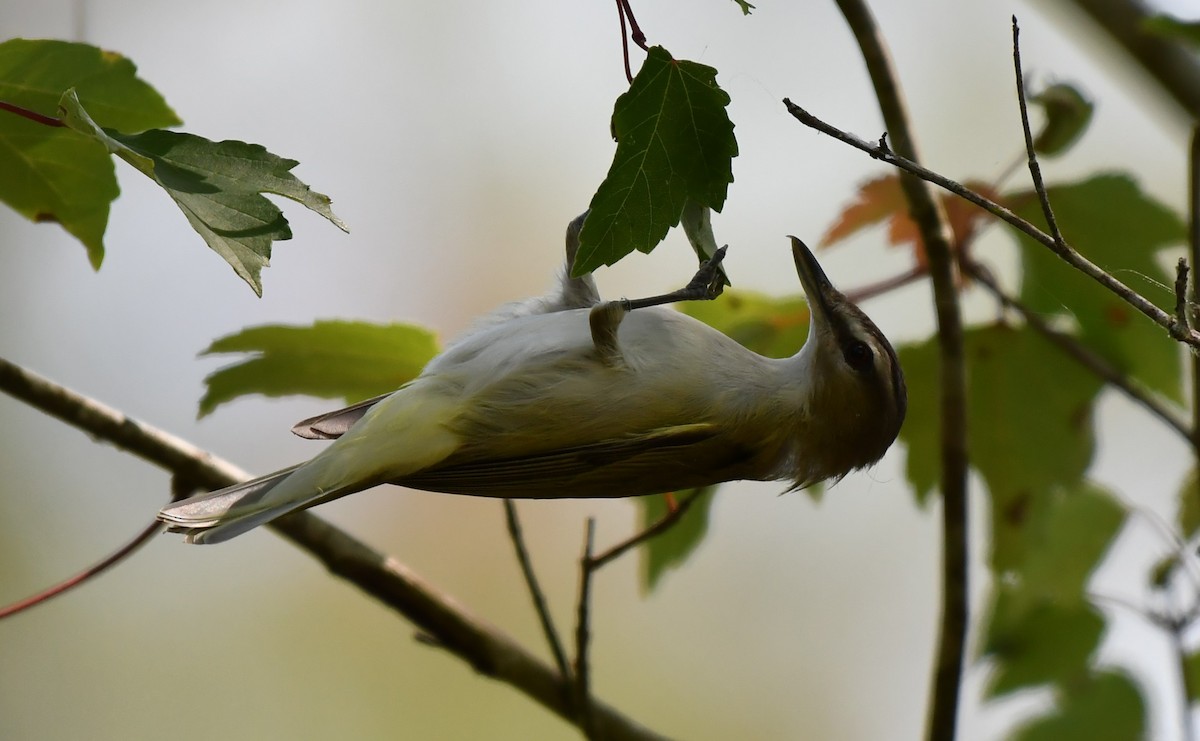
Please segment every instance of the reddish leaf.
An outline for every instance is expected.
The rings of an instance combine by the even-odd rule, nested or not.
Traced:
[[[840,215],[838,220],[821,239],[820,246],[829,246],[850,236],[864,228],[877,224],[898,214],[906,214],[906,203],[896,175],[887,175],[867,181],[859,188],[856,201],[845,208]]]
[[[822,238],[821,246],[829,246],[865,228],[887,221],[888,225],[887,242],[895,246],[911,245],[914,249],[914,260],[919,267],[926,268],[927,260],[917,227],[910,217],[898,174],[868,180],[859,189],[856,200],[842,211],[837,221]],[[988,215],[980,208],[952,194],[940,195],[952,230],[953,248],[960,249],[969,244],[979,226]],[[967,181],[963,185],[999,203],[999,194],[988,184],[976,181]]]

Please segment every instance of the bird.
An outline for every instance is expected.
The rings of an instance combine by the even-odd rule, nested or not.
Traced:
[[[590,274],[573,277],[571,271],[587,211],[567,226],[566,266],[555,289],[544,297],[505,306],[484,318],[396,391],[301,421],[292,430],[301,437],[333,441],[309,461],[242,483],[175,502],[161,509],[157,518],[192,544],[220,543],[289,513],[387,483],[428,491],[502,498],[615,498],[667,493],[736,480],[786,481],[789,491],[841,477],[876,463],[896,439],[908,408],[904,376],[892,345],[866,314],[832,285],[811,251],[799,238],[790,237],[794,264],[811,312],[807,340],[793,357],[779,359],[760,356],[708,325],[664,305],[680,301],[716,299],[722,292],[724,247],[711,256],[682,290],[649,298],[602,301]]]

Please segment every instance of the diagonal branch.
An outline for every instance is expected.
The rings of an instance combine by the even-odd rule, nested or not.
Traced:
[[[965,369],[962,326],[951,241],[951,230],[943,208],[928,184],[913,176],[902,176],[901,181],[913,220],[918,225],[928,258],[937,319],[940,355],[941,483],[943,498],[942,606],[926,736],[932,741],[950,741],[955,737],[969,617],[967,475],[968,462]],[[892,144],[904,159],[914,161],[918,158],[906,108],[886,45],[865,0],[840,0],[836,1],[861,49]]]
[[[551,616],[545,596],[536,577],[528,550],[526,546],[522,529],[514,500],[505,498],[503,502],[508,530],[514,547],[519,564],[542,629],[555,660],[560,676],[570,678],[571,674],[563,645]]]
[[[1163,310],[1079,253],[1067,243],[1057,244],[1054,238],[1014,213],[1006,207],[959,183],[924,167],[882,146],[867,142],[817,118],[785,98],[784,103],[792,115],[805,125],[827,134],[877,159],[938,186],[974,204],[1012,226],[1052,251],[1065,262],[1094,280],[1160,326],[1170,335],[1194,348],[1200,349],[1200,333],[1193,329],[1180,333],[1173,315]]]
[[[454,600],[438,591],[397,559],[377,551],[308,512],[300,512],[272,522],[270,528],[323,564],[330,572],[352,584],[371,597],[399,612],[441,646],[468,663],[482,674],[511,685],[542,706],[571,723],[579,722],[569,702],[570,688],[564,677],[505,633],[469,613]],[[215,489],[246,480],[251,476],[237,467],[177,437],[133,419],[116,410],[74,392],[0,358],[0,390],[63,421],[200,486]],[[603,703],[591,699],[591,712],[598,734],[605,739],[665,739]]]

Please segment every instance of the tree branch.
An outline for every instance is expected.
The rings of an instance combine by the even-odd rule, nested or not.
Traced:
[[[976,205],[1012,226],[1052,251],[1065,262],[1094,280],[1160,326],[1173,337],[1178,331],[1173,315],[1163,310],[1087,259],[1066,243],[1058,245],[1053,238],[1000,204],[959,183],[926,168],[882,146],[866,142],[815,117],[786,98],[784,102],[792,115],[805,125],[827,134],[877,159],[938,186]],[[1176,339],[1200,350],[1200,333],[1193,329]]]
[[[901,182],[912,217],[920,231],[928,258],[937,319],[940,356],[941,472],[943,536],[942,572],[943,590],[938,644],[928,718],[927,737],[932,741],[951,741],[955,735],[969,617],[968,554],[966,385],[962,326],[951,243],[951,230],[943,208],[928,184],[913,176],[903,176]],[[864,0],[838,0],[838,4],[862,52],[892,145],[903,158],[914,162],[919,158],[901,92],[885,43]]]
[[[468,613],[457,602],[436,590],[400,561],[377,551],[308,512],[299,512],[272,522],[269,527],[323,564],[330,572],[352,584],[371,597],[399,612],[444,648],[472,665],[480,673],[511,685],[553,713],[574,724],[579,720],[566,698],[571,694],[568,680],[505,633]],[[71,425],[203,487],[215,489],[250,479],[250,475],[237,467],[178,438],[56,384],[0,358],[0,390]],[[607,739],[665,739],[606,705],[592,699],[591,708],[598,736]]]

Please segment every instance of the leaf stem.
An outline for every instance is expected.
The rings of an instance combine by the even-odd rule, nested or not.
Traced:
[[[0,100],[0,110],[4,110],[40,124],[51,127],[66,127],[65,122],[59,118],[47,116],[17,105]]]
[[[120,547],[99,561],[66,579],[18,601],[0,607],[0,620],[13,616],[62,594],[100,575],[129,556],[162,530],[162,524],[154,520],[140,532]]]

